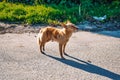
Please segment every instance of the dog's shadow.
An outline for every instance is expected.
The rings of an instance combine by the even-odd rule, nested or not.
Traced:
[[[72,59],[64,59],[58,58],[47,54],[43,54],[45,55],[56,60],[61,62],[72,67],[79,69],[81,69],[87,72],[92,73],[103,76],[107,77],[114,80],[120,80],[120,75],[110,71],[106,69],[100,67],[87,62],[71,56],[69,55],[65,55],[67,56]]]

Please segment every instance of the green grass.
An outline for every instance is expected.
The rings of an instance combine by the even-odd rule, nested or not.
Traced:
[[[38,23],[51,24],[58,24],[60,20],[61,21],[64,21],[62,22],[69,20],[70,20],[75,23],[76,21],[77,23],[77,17],[76,15],[72,15],[76,12],[77,14],[77,8],[71,8],[69,9],[62,6],[61,8],[61,5],[58,9],[58,6],[50,5],[52,6],[44,5],[39,5],[33,6],[20,4],[6,3],[0,3],[0,21],[5,21],[19,23],[25,23],[34,24]],[[74,9],[76,11],[72,12],[74,11],[70,11]],[[74,20],[73,18],[74,16]]]
[[[42,5],[37,5],[31,6],[33,5],[28,5],[17,3],[8,3],[0,2],[0,21],[8,22],[21,23],[37,24],[37,23],[41,24],[39,23],[50,24],[57,24],[60,22],[58,21],[67,22],[65,21],[69,20],[74,23],[81,22],[79,21],[85,20],[89,18],[92,18],[92,16],[100,16],[107,15],[107,19],[109,20],[111,18],[118,17],[120,13],[120,3],[118,2],[113,2],[112,4],[100,5],[93,5],[87,2],[86,4],[85,2],[86,5],[82,4],[81,9],[81,15],[79,15],[79,6],[77,5],[72,6],[74,7],[69,8],[65,6],[61,5],[57,5],[53,4],[49,5],[46,4]],[[88,3],[90,5],[87,5]]]

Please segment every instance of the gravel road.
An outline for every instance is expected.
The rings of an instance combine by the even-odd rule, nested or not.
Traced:
[[[111,35],[107,35],[110,33],[108,32],[102,32],[96,33],[80,31],[75,33],[74,33],[67,44],[66,51],[68,55],[64,55],[65,59],[66,60],[61,59],[59,53],[58,48],[58,44],[55,42],[51,42],[47,43],[46,48],[46,55],[44,55],[39,52],[39,48],[36,42],[36,33],[30,33],[32,34],[27,33],[19,34],[12,34],[8,33],[0,35],[0,80],[120,80],[120,31],[114,34],[118,36]]]

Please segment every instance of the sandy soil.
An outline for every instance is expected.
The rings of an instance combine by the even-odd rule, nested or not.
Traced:
[[[36,33],[30,33],[32,34],[27,33],[19,34],[12,34],[8,33],[0,35],[0,80],[120,80],[120,31],[119,31],[113,35],[109,35],[108,36],[109,32],[101,32],[97,33],[85,32],[80,32],[74,33],[67,45],[66,50],[67,54],[69,55],[65,55],[66,60],[61,59],[59,53],[58,48],[58,44],[55,42],[51,42],[47,43],[46,48],[46,55],[44,55],[39,52],[39,48],[36,42]],[[117,36],[114,35],[118,34],[117,35]]]

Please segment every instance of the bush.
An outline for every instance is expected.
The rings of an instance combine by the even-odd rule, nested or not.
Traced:
[[[42,5],[40,5],[37,3],[36,3],[37,5],[27,5],[19,3],[12,3],[0,2],[0,21],[4,21],[22,23],[36,24],[37,23],[54,24],[58,24],[60,22],[67,22],[65,21],[69,20],[74,23],[81,22],[79,21],[85,20],[89,18],[92,18],[92,16],[102,16],[107,15],[108,20],[109,19],[119,17],[120,11],[120,2],[116,0],[117,1],[114,1],[110,4],[101,4],[103,5],[97,4],[93,4],[92,0],[82,0],[80,8],[79,9],[79,5],[73,3],[69,3],[71,4],[71,7],[66,6],[68,5],[62,5],[68,1],[66,0],[60,0],[59,4],[58,5],[54,4],[45,4],[46,2],[39,2],[41,1],[47,1],[45,0],[30,0],[33,1],[40,1],[38,2]],[[54,2],[47,2],[49,3],[54,3],[55,0],[52,1]],[[22,1],[30,1],[28,0],[21,0]],[[73,0],[71,0],[67,2],[72,2]],[[66,2],[61,2],[61,1],[65,1]],[[15,0],[15,1],[19,1],[19,0]],[[48,0],[51,1],[53,0]],[[12,1],[14,0],[11,0]],[[78,0],[75,0],[76,1]]]
[[[0,16],[0,20],[2,21],[17,22],[17,23],[19,22],[33,24],[39,23],[54,24],[58,24],[59,21],[63,21],[63,22],[68,20],[68,19],[72,21],[72,22],[76,22],[78,18],[77,15],[78,15],[77,11],[77,7],[79,6],[73,8],[69,8],[69,9],[65,6],[58,5],[60,6],[54,5],[38,5],[34,6],[26,5],[19,4],[7,3],[0,3],[0,11],[1,9]]]

